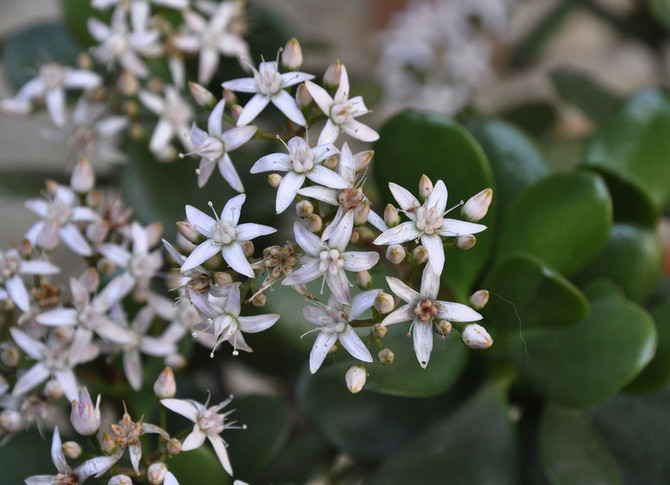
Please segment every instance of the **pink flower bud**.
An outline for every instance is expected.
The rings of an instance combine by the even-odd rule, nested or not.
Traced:
[[[260,308],[265,306],[267,302],[267,297],[264,293],[260,293],[253,298],[251,302],[254,307],[258,307]]]
[[[128,476],[124,474],[118,474],[114,476],[108,481],[108,485],[133,485],[132,479]]]
[[[324,84],[327,88],[332,89],[338,87],[340,83],[342,70],[342,66],[341,61],[337,60],[330,64],[325,73],[323,79]]]
[[[58,246],[60,237],[60,229],[58,219],[48,219],[42,227],[37,236],[36,245],[47,251],[52,251]]]
[[[393,363],[394,359],[394,354],[390,349],[386,348],[385,348],[378,352],[378,359],[381,364],[385,365],[389,365]]]
[[[376,310],[383,314],[386,314],[392,311],[395,305],[393,297],[391,295],[382,292],[375,297],[373,305]]]
[[[242,248],[243,252],[246,257],[250,257],[253,256],[254,250],[254,246],[252,241],[241,241],[240,244]]]
[[[361,203],[354,209],[354,225],[361,225],[365,224],[368,219],[369,214],[371,209],[369,200],[365,200]]]
[[[355,280],[358,287],[362,289],[370,289],[373,283],[373,280],[368,270],[366,270],[355,272]]]
[[[51,379],[45,384],[44,389],[44,393],[48,398],[53,400],[58,399],[63,396],[64,393],[62,385],[55,379]]]
[[[433,190],[433,184],[429,177],[424,174],[420,177],[419,188],[419,195],[422,200],[427,199],[430,194]]]
[[[104,453],[108,454],[112,454],[116,448],[116,444],[114,438],[110,432],[104,432],[101,437],[100,440],[101,449]]]
[[[171,455],[175,455],[179,453],[180,453],[182,445],[180,441],[176,438],[172,438],[167,442],[166,447],[167,452]]]
[[[4,429],[8,432],[12,433],[20,431],[22,424],[22,419],[20,414],[18,411],[11,409],[4,409],[0,414],[0,429]]]
[[[303,56],[301,48],[297,38],[293,38],[288,41],[282,53],[282,64],[287,70],[294,71],[298,70],[301,66],[303,61]]]
[[[150,485],[160,485],[164,480],[168,470],[165,464],[161,462],[156,462],[149,466],[147,473],[147,480]]]
[[[305,218],[310,216],[313,212],[313,205],[310,201],[306,200],[302,200],[296,204],[296,214],[301,218]]]
[[[398,210],[391,204],[387,204],[384,211],[384,218],[386,225],[390,228],[397,226],[400,222],[400,218],[398,214]]]
[[[309,106],[313,99],[307,88],[304,83],[297,86],[295,97],[297,105],[301,108],[305,108]]]
[[[471,222],[476,222],[482,219],[486,215],[492,199],[492,188],[488,188],[483,190],[468,200],[463,207],[461,212],[464,219]]]
[[[189,82],[188,85],[191,94],[196,103],[200,106],[205,108],[212,109],[216,105],[217,101],[213,94],[203,86],[197,83],[193,82]]]
[[[402,245],[396,244],[388,246],[386,253],[386,259],[393,264],[398,264],[402,262],[405,258],[406,254],[405,250]]]
[[[237,123],[237,121],[241,115],[243,110],[242,106],[236,104],[231,107],[231,116],[234,122]]]
[[[415,248],[412,253],[413,258],[416,263],[421,264],[425,263],[428,259],[428,251],[424,246],[420,245]]]
[[[473,294],[470,298],[470,302],[473,307],[477,310],[482,309],[487,303],[489,299],[489,292],[486,290],[479,290]]]
[[[181,235],[190,242],[196,244],[199,242],[200,234],[189,222],[185,221],[178,221],[176,224],[178,230]]]
[[[228,89],[223,89],[222,96],[227,106],[232,106],[238,104],[239,104],[238,100],[234,92]]]
[[[364,366],[358,365],[352,365],[348,370],[345,375],[345,379],[347,387],[351,393],[357,393],[361,391],[366,381],[367,376],[367,372]]]
[[[83,387],[79,393],[80,400],[74,399],[72,402],[72,409],[70,419],[73,426],[78,433],[83,436],[89,436],[95,434],[99,428],[101,420],[100,409],[100,395],[98,395],[95,407],[94,407],[86,387]]]
[[[451,322],[450,322],[446,320],[439,320],[436,325],[438,329],[439,332],[444,336],[449,335],[447,334],[451,333],[453,327]]]
[[[173,371],[170,367],[166,367],[159,375],[153,386],[155,396],[159,399],[171,398],[175,396],[176,392],[176,383]]]
[[[270,186],[274,188],[278,188],[283,178],[282,176],[276,173],[272,173],[268,175],[268,182]]]
[[[373,158],[374,154],[374,150],[367,150],[358,153],[354,155],[355,172],[359,172],[365,169],[369,165]]]
[[[82,453],[82,449],[80,445],[76,442],[72,441],[67,441],[62,444],[62,449],[65,456],[72,459],[77,459]]]
[[[472,248],[476,243],[476,237],[473,235],[462,235],[464,236],[459,236],[455,238],[455,247],[460,250],[467,250]]]
[[[307,228],[310,232],[315,233],[321,231],[323,224],[321,217],[316,214],[313,214],[306,219],[308,223]]]
[[[469,348],[476,349],[488,349],[493,344],[493,340],[486,330],[481,326],[477,324],[468,324],[462,332],[461,336],[462,340]]]
[[[82,157],[75,166],[71,174],[70,185],[73,190],[77,193],[84,194],[90,191],[95,186],[95,177],[93,169],[87,158]]]
[[[373,336],[377,338],[384,338],[387,334],[389,329],[385,326],[381,326],[380,324],[376,324],[372,326],[372,330],[371,331]]]

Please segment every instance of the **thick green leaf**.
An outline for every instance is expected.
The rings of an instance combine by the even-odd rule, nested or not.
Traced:
[[[525,329],[539,327],[558,328],[575,324],[585,318],[589,310],[589,305],[585,297],[574,285],[537,259],[529,255],[519,255],[508,259],[493,270],[485,280],[484,287],[492,293],[489,302],[484,309],[485,318],[495,324],[489,330],[502,333],[517,332]]]
[[[480,144],[487,156],[495,179],[495,190],[494,195],[499,213],[504,213],[512,197],[521,190],[548,175],[550,170],[543,156],[531,140],[519,130],[510,124],[499,120],[476,120],[468,125],[471,132]]]
[[[275,483],[279,484],[286,483],[307,483],[311,477],[327,472],[332,463],[332,451],[324,440],[317,436],[313,429],[308,432],[293,437],[289,443],[284,447],[274,461],[265,468],[255,479],[253,483]]]
[[[346,367],[340,369],[341,375],[340,380],[335,380],[321,371],[312,376],[305,374],[299,387],[301,405],[306,415],[324,437],[333,445],[357,457],[368,459],[381,458],[396,450],[417,433],[447,412],[450,401],[443,396],[425,399],[418,399],[384,395],[364,390],[357,394],[350,393],[345,384],[344,375]]]
[[[372,485],[393,485],[441,483],[456,485],[484,484],[489,483],[499,485],[519,483],[517,436],[508,417],[508,412],[503,385],[488,385],[460,407],[456,412],[437,422],[387,459],[368,483]]]
[[[39,67],[43,64],[49,62],[55,62],[67,65],[75,65],[78,54],[82,52],[82,48],[72,39],[61,24],[49,22],[30,26],[13,34],[4,40],[3,47],[3,61],[4,69],[11,83],[17,88],[21,86],[31,79],[37,76]]]
[[[503,221],[498,249],[498,262],[520,252],[525,252],[535,255],[555,270],[567,276],[573,274],[592,260],[606,246],[611,225],[611,202],[604,182],[597,175],[585,173],[560,173],[546,178],[521,192],[511,203]]]
[[[534,136],[539,137],[545,135],[553,128],[557,121],[558,115],[556,108],[553,103],[545,101],[528,101],[507,109],[499,115],[501,118],[518,126],[526,132]]]
[[[523,332],[523,342],[520,338],[513,341],[507,349],[522,375],[546,396],[558,402],[571,406],[585,406],[599,401],[621,389],[635,377],[652,358],[656,344],[656,333],[652,319],[647,312],[635,304],[621,299],[600,299],[591,302],[591,310],[586,319],[576,325],[555,330],[529,329]]]
[[[646,0],[650,8],[652,13],[656,19],[658,21],[665,26],[666,29],[670,30],[670,1],[666,0]]]
[[[629,299],[643,303],[653,291],[661,275],[664,258],[663,245],[657,232],[652,230],[624,223],[615,223],[612,228],[608,244],[598,257],[579,273],[574,280],[578,282],[586,282],[594,279],[607,278],[620,287]]]
[[[616,118],[598,130],[586,152],[585,165],[593,167],[602,167],[607,170],[614,171],[648,191],[659,207],[667,201],[670,194],[670,137],[666,136],[670,129],[670,100],[661,90],[645,90],[635,95],[626,102],[623,108]]]
[[[169,469],[175,476],[180,483],[191,483],[195,474],[197,474],[198,482],[215,485],[229,485],[233,483],[232,479],[224,470],[210,444],[206,443],[197,449],[180,453],[166,463]]]
[[[0,452],[0,470],[2,470],[2,483],[13,484],[22,484],[27,477],[35,475],[55,475],[57,471],[55,466],[52,462],[50,452],[52,433],[48,431],[43,439],[37,431],[19,433],[3,446]],[[62,442],[71,438],[61,434]]]
[[[611,120],[614,115],[618,112],[622,105],[622,100],[603,86],[594,81],[591,77],[583,73],[568,69],[562,68],[551,72],[551,78],[555,87],[561,97],[565,100],[574,104],[596,123],[605,123]]]
[[[386,202],[395,203],[388,188],[388,182],[395,182],[416,194],[421,175],[425,173],[435,182],[442,178],[449,191],[449,205],[455,205],[461,200],[466,200],[485,188],[494,186],[490,167],[483,151],[472,137],[462,126],[450,119],[440,115],[411,111],[406,111],[395,116],[382,127],[379,140],[375,144],[374,176]],[[443,276],[451,285],[461,299],[465,299],[489,256],[491,250],[496,199],[494,190],[493,208],[481,222],[490,228],[477,236],[478,242],[474,248],[465,252],[452,250],[446,252],[445,272]]]
[[[552,485],[615,485],[623,483],[621,473],[614,458],[598,433],[594,428],[587,414],[583,411],[565,408],[550,402],[545,408],[540,426],[538,443],[540,458],[544,471]]]
[[[231,416],[239,425],[245,424],[247,428],[243,430],[232,430],[224,436],[229,446],[229,456],[234,468],[235,477],[245,480],[250,481],[267,465],[273,460],[287,441],[291,427],[291,420],[289,411],[284,403],[275,398],[267,396],[247,396],[234,400],[232,404],[236,410]]]
[[[623,473],[625,484],[665,485],[670,483],[670,460],[668,460],[668,437],[670,433],[670,390],[667,389],[651,395],[643,396],[617,395],[597,405],[590,410],[591,417],[616,459]]]
[[[53,180],[61,184],[69,185],[69,178],[62,171],[54,171],[48,173],[42,169],[38,172],[30,171],[16,171],[4,171],[0,172],[0,192],[4,195],[11,195],[25,197],[36,197],[44,188],[45,180]],[[19,165],[19,162],[14,162],[10,164],[14,166]]]

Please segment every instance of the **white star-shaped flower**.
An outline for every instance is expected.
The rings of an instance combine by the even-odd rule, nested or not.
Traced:
[[[337,300],[345,304],[350,302],[350,284],[344,271],[352,271],[356,272],[370,269],[379,261],[379,254],[374,252],[345,251],[353,230],[353,211],[349,211],[342,218],[336,227],[331,233],[327,243],[309,231],[297,221],[294,225],[295,240],[305,252],[301,259],[303,264],[300,268],[289,275],[283,280],[282,284],[292,286],[305,284],[322,276]]]
[[[191,144],[188,136],[189,126],[194,116],[192,108],[179,94],[178,89],[169,85],[165,87],[165,97],[163,98],[147,91],[140,91],[138,95],[141,102],[150,110],[160,117],[152,135],[149,145],[149,149],[155,153],[161,153],[168,147],[171,139],[176,135],[187,149],[191,149]]]
[[[2,295],[2,299],[9,297],[14,303],[18,307],[24,312],[28,312],[30,307],[29,294],[20,275],[46,275],[55,274],[60,271],[58,267],[51,263],[45,260],[26,260],[21,257],[16,249],[11,249],[7,251],[0,251],[0,285],[4,285],[4,290],[7,295]],[[4,292],[0,288],[0,293]]]
[[[268,226],[252,223],[238,224],[242,205],[246,198],[245,194],[240,194],[227,202],[222,211],[220,218],[214,219],[196,208],[189,205],[186,206],[186,213],[188,221],[197,231],[208,239],[196,247],[180,268],[184,272],[196,267],[219,252],[230,267],[239,273],[249,277],[254,277],[254,271],[245,256],[240,243],[264,235],[273,233],[277,230]]]
[[[296,71],[282,74],[278,73],[278,61],[262,62],[257,70],[251,66],[255,77],[249,78],[242,78],[222,83],[223,88],[238,92],[255,93],[253,97],[247,103],[237,121],[237,126],[243,126],[253,121],[260,112],[271,102],[287,117],[296,124],[306,127],[307,123],[295,99],[284,89],[315,77],[310,74]]]
[[[349,82],[346,67],[342,65],[340,84],[333,98],[326,90],[310,81],[305,82],[306,87],[316,103],[324,114],[329,118],[319,137],[318,144],[335,142],[341,131],[354,138],[367,142],[372,142],[379,138],[378,133],[369,127],[354,119],[369,112],[364,103],[363,98],[359,96],[349,99]]]
[[[323,161],[339,152],[333,144],[329,143],[310,148],[307,142],[302,137],[292,137],[286,146],[289,154],[277,153],[269,154],[259,159],[252,167],[250,173],[257,173],[271,171],[287,172],[283,178],[278,188],[276,202],[276,212],[281,213],[289,206],[307,178],[317,184],[335,189],[343,189],[347,187],[347,182],[338,174],[322,165]]]
[[[448,193],[443,180],[438,180],[429,196],[422,205],[409,191],[394,183],[389,183],[389,187],[394,197],[410,221],[404,222],[384,232],[372,242],[377,245],[391,245],[419,239],[428,252],[429,263],[437,274],[441,274],[445,258],[441,236],[450,237],[475,234],[487,229],[484,225],[453,219],[444,218]]]
[[[453,322],[470,322],[479,320],[483,318],[478,312],[465,305],[436,299],[439,291],[439,274],[434,271],[431,265],[427,264],[422,275],[420,292],[417,292],[395,277],[386,277],[390,289],[407,304],[400,307],[388,315],[380,324],[384,326],[411,320],[410,332],[413,330],[414,349],[421,367],[426,368],[433,346],[433,331],[432,326],[435,319],[445,320]]]

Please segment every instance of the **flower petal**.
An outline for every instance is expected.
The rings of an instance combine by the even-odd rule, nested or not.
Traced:
[[[341,125],[341,129],[347,134],[352,137],[365,142],[371,142],[375,141],[379,139],[379,134],[374,130],[368,126],[356,120],[352,119],[346,123]]]
[[[330,349],[337,339],[337,334],[331,333],[320,332],[317,337],[310,353],[310,360],[309,364],[311,373],[314,374],[319,369]]]
[[[316,165],[305,175],[312,181],[320,185],[337,189],[345,189],[349,187],[349,184],[335,172],[321,165]]]
[[[416,316],[413,305],[403,305],[385,317],[380,324],[382,326],[386,326],[402,322],[411,321]]]
[[[349,304],[351,296],[350,295],[350,284],[344,271],[340,269],[340,270],[333,274],[333,273],[327,271],[325,274],[325,280],[334,296],[338,301],[344,304]]]
[[[326,202],[332,205],[338,205],[338,198],[339,190],[320,186],[312,186],[301,188],[298,192],[298,194],[307,197],[316,199],[322,201]]]
[[[200,265],[219,252],[222,247],[213,243],[212,239],[208,239],[196,247],[183,264],[180,269],[181,272],[185,272]]]
[[[469,322],[478,321],[484,318],[478,312],[468,306],[462,304],[437,300],[436,304],[438,308],[438,316],[439,318],[454,322]]]
[[[440,273],[436,272],[433,268],[431,264],[425,266],[422,276],[420,294],[422,298],[426,298],[430,300],[434,300],[437,296],[439,291],[440,281]]]
[[[392,292],[398,296],[403,300],[408,303],[412,305],[416,304],[416,303],[420,297],[420,294],[397,278],[391,277],[386,277],[386,280]]]
[[[172,411],[185,417],[191,421],[195,423],[197,422],[199,413],[196,407],[190,402],[185,400],[177,399],[161,399],[161,404]]]
[[[435,234],[428,235],[424,233],[421,237],[421,242],[428,252],[428,263],[439,276],[441,274],[444,266],[445,259],[443,243],[439,235]]]
[[[418,360],[422,368],[426,368],[428,364],[433,346],[433,337],[432,324],[431,322],[425,323],[416,318],[414,321],[413,331],[414,349]]]
[[[222,211],[221,216],[221,221],[226,221],[230,223],[234,226],[237,226],[240,216],[241,212],[241,208],[244,203],[246,199],[246,194],[240,194],[230,199],[225,205]]]
[[[304,284],[314,280],[323,274],[319,268],[319,259],[312,259],[306,263],[289,275],[282,281],[282,285],[288,285],[292,286]]]
[[[327,246],[322,242],[320,238],[309,231],[299,222],[294,222],[294,232],[295,240],[297,243],[305,252],[313,257],[318,257],[321,252],[327,249]]]
[[[44,366],[41,362],[38,362],[20,376],[13,387],[12,394],[14,396],[19,396],[29,391],[47,379],[52,372]]]
[[[357,318],[373,305],[375,298],[383,291],[380,289],[375,289],[373,290],[363,291],[352,297],[351,304],[351,309],[349,313],[349,319],[350,321]]]
[[[341,252],[345,250],[350,240],[354,224],[354,211],[350,210],[345,213],[341,220],[333,230],[328,239],[328,246]]]
[[[414,221],[406,221],[380,234],[372,243],[376,245],[383,245],[398,244],[417,239],[421,236],[421,231],[418,230]]]
[[[271,97],[272,103],[288,118],[295,123],[301,126],[306,126],[307,123],[303,115],[294,98],[286,91],[282,89],[277,93]]]
[[[71,250],[80,255],[85,256],[91,256],[92,251],[89,245],[76,227],[71,223],[60,228],[60,236],[62,240]]]
[[[208,438],[213,447],[218,458],[222,466],[227,473],[232,476],[233,474],[232,467],[226,450],[226,446],[223,440],[220,436],[216,435],[208,435]]]
[[[237,226],[238,233],[237,234],[237,239],[241,241],[247,241],[253,239],[257,237],[275,233],[276,229],[269,226],[253,223],[245,223]]]
[[[238,317],[238,322],[240,330],[246,333],[256,333],[264,330],[270,327],[279,319],[280,315],[276,314],[263,314],[265,315],[245,316]]]
[[[448,194],[447,188],[442,180],[438,180],[429,196],[426,201],[426,207],[430,209],[431,208],[435,208],[437,213],[444,213],[446,206],[447,202]]]
[[[41,324],[47,326],[69,326],[78,324],[77,315],[77,310],[69,308],[58,308],[36,315],[35,320]]]
[[[9,296],[17,307],[19,307],[23,312],[28,312],[30,307],[29,295],[21,278],[17,273],[5,281],[5,288]]]
[[[408,190],[401,186],[391,182],[389,184],[389,189],[403,211],[409,212],[413,212],[417,208],[421,206],[419,202]]]
[[[225,106],[225,100],[222,100],[217,103],[208,118],[208,126],[207,130],[210,136],[221,136],[222,132],[222,119],[223,113]]]
[[[246,143],[254,136],[257,130],[257,126],[252,125],[246,126],[236,127],[226,131],[221,136],[225,146],[226,151],[229,152],[234,150]]]
[[[379,254],[373,251],[366,252],[352,251],[341,253],[341,257],[343,258],[344,264],[343,268],[348,271],[363,271],[372,268],[379,260]]]
[[[238,119],[237,126],[242,126],[246,125],[255,119],[262,110],[266,107],[269,102],[269,98],[264,95],[260,94],[255,94],[247,103],[244,108]]]
[[[287,171],[291,169],[291,166],[289,162],[289,155],[282,153],[274,153],[262,157],[251,167],[250,172],[254,174],[257,173],[269,171]]]
[[[283,212],[289,206],[296,196],[297,192],[302,186],[305,180],[305,175],[297,173],[293,171],[288,171],[281,181],[277,190],[276,203],[276,213],[278,214]]]
[[[241,274],[250,277],[254,277],[254,272],[245,255],[239,243],[237,241],[222,247],[221,250],[223,257],[230,267]]]
[[[338,336],[339,340],[344,348],[355,358],[362,361],[369,362],[373,361],[371,354],[361,339],[355,332],[351,326],[347,325],[344,331],[339,333]]]
[[[228,154],[229,153],[224,153],[222,158],[218,161],[217,165],[222,176],[227,183],[235,190],[239,192],[244,192],[244,188],[241,180]]]
[[[442,236],[450,237],[475,234],[483,231],[487,228],[485,225],[474,223],[453,219],[444,219],[443,223],[436,233]]]
[[[336,124],[330,119],[328,119],[325,125],[320,134],[319,138],[317,142],[319,145],[329,143],[334,143],[337,139],[340,133],[340,126]]]
[[[245,78],[241,78],[224,82],[221,87],[232,91],[250,93],[258,93],[258,87],[253,77],[249,77]]]
[[[185,208],[186,216],[189,223],[199,232],[207,238],[212,238],[213,230],[215,223],[215,219],[196,208],[190,205],[186,205]]]

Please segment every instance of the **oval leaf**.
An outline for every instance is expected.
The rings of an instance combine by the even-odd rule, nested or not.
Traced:
[[[207,443],[194,450],[180,453],[172,458],[166,463],[169,469],[175,476],[180,483],[190,483],[197,472],[198,482],[216,485],[229,485],[233,483],[232,479],[224,470],[211,446]],[[235,465],[233,462],[233,471],[235,471]]]

